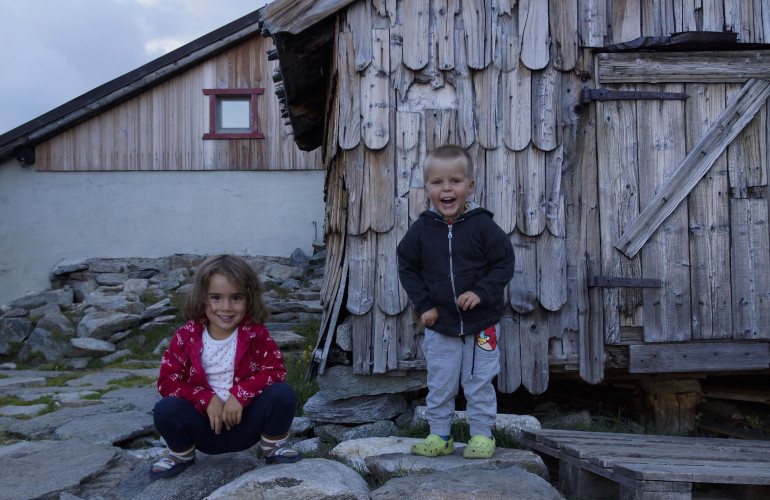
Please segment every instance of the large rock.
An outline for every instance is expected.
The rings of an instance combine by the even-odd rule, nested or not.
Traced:
[[[71,338],[70,343],[74,356],[82,356],[99,357],[108,355],[116,351],[116,346],[113,344],[104,340],[100,340],[93,338]]]
[[[247,451],[242,452],[213,455],[197,454],[196,463],[172,478],[156,480],[150,478],[148,472],[153,460],[147,462],[138,467],[115,487],[110,489],[102,498],[106,498],[118,500],[198,500],[204,498],[218,488],[229,483],[243,474],[261,466],[263,462]]]
[[[71,421],[55,430],[54,437],[61,440],[76,439],[84,441],[99,443],[119,443],[133,438],[150,434],[155,430],[152,416],[145,412],[134,410],[107,414],[97,414]]]
[[[147,320],[155,318],[166,315],[174,314],[177,310],[177,309],[171,302],[170,298],[166,298],[146,308],[142,314],[142,320]]]
[[[333,499],[346,500],[369,500],[369,487],[362,477],[348,467],[336,461],[324,459],[304,459],[297,463],[277,465],[258,469],[244,474],[233,481],[210,494],[206,500],[274,499],[279,500],[329,500]]]
[[[355,424],[375,422],[381,420],[390,419],[406,411],[408,407],[406,400],[402,394],[392,394],[376,396],[364,396],[342,400],[333,400],[326,398],[322,392],[318,392],[309,399],[304,406],[304,414],[312,420],[316,422]]]
[[[536,430],[541,428],[540,422],[535,417],[527,415],[498,414],[492,429],[505,432],[516,439],[520,437],[523,429],[530,430]],[[424,424],[428,423],[425,417],[426,406],[419,406],[415,408],[412,422],[416,425]],[[453,423],[467,424],[467,413],[464,411],[455,411]]]
[[[30,294],[7,304],[11,307],[29,310],[37,308],[49,303],[57,304],[61,308],[65,309],[71,306],[74,300],[74,294],[72,288],[67,287],[59,289],[45,291],[43,292]]]
[[[67,340],[63,340],[56,337],[51,332],[37,326],[30,334],[20,351],[18,357],[23,360],[28,360],[37,353],[43,356],[46,361],[57,361],[72,354],[73,350]]]
[[[18,344],[22,342],[30,335],[31,325],[29,322],[19,318],[0,318],[0,355],[10,354],[13,344]]]
[[[104,471],[117,454],[117,449],[110,447],[104,447],[80,441],[25,441],[8,446],[0,446],[0,484],[2,484],[0,495],[4,500],[18,500],[58,498],[61,493],[75,488],[83,481]]]
[[[269,262],[266,266],[263,272],[269,277],[279,281],[284,281],[291,278],[301,278],[302,274],[302,270],[296,267],[273,262]]]
[[[409,452],[411,445],[422,440],[417,438],[395,437],[380,437],[364,438],[346,441],[339,444],[331,450],[330,454],[347,465],[361,473],[369,473],[365,460],[368,457],[382,454],[397,453],[404,454]]]
[[[382,420],[382,421],[350,427],[334,424],[328,424],[315,427],[314,431],[317,436],[327,436],[332,438],[337,442],[342,442],[361,438],[390,436],[396,434],[397,430],[396,424],[392,421],[388,420]]]
[[[123,294],[106,293],[100,289],[90,293],[86,297],[83,302],[86,305],[91,305],[102,311],[117,313],[123,313],[141,316],[145,309],[145,307],[140,301],[134,300]]]
[[[54,306],[37,322],[36,327],[46,330],[53,333],[60,333],[69,336],[73,335],[75,332],[75,328],[71,321],[65,316],[61,312],[58,307]]]
[[[453,499],[493,500],[505,499],[510,500],[564,500],[557,490],[542,478],[517,467],[503,468],[492,468],[469,464],[464,467],[426,475],[410,475],[392,479],[371,494],[371,500],[416,500]]]
[[[363,460],[366,466],[366,470],[370,472],[376,477],[382,479],[387,479],[407,474],[426,474],[466,466],[470,461],[462,456],[466,443],[455,443],[454,454],[434,458],[412,455],[409,450],[393,453],[366,456]],[[537,475],[545,479],[549,478],[549,472],[541,458],[533,452],[524,450],[503,448],[498,447],[493,457],[489,459],[473,459],[471,462],[474,466],[503,468],[516,467]]]
[[[352,366],[336,365],[326,369],[323,375],[317,377],[319,388],[327,399],[336,400],[345,399],[358,396],[401,393],[405,391],[418,390],[427,387],[426,371],[410,372],[404,376],[353,375]]]
[[[77,333],[78,337],[95,338],[101,340],[105,340],[114,334],[132,327],[138,324],[141,320],[141,316],[135,314],[119,313],[113,313],[102,311],[98,311],[86,315],[79,323],[77,329]]]

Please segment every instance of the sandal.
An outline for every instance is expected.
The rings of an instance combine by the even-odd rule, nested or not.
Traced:
[[[293,463],[302,459],[303,457],[301,453],[285,445],[285,442],[280,442],[274,449],[267,451],[263,450],[263,457],[267,465],[272,464]]]
[[[153,479],[170,477],[176,475],[195,462],[195,458],[186,461],[177,457],[171,453],[166,453],[152,465],[149,474]]]
[[[472,436],[463,452],[464,458],[475,459],[485,459],[490,458],[494,455],[496,442],[494,438],[490,438],[480,435]]]
[[[417,455],[429,457],[435,457],[441,455],[449,455],[453,453],[454,449],[452,436],[446,441],[436,434],[429,434],[425,440],[421,442],[413,444],[411,448],[411,453]]]

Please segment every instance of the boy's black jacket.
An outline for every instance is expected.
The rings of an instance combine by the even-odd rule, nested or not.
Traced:
[[[458,336],[473,334],[497,323],[502,315],[504,303],[504,290],[514,273],[514,254],[512,245],[507,235],[492,219],[493,215],[490,211],[473,205],[450,225],[435,211],[425,210],[409,229],[397,248],[400,281],[414,307],[420,315],[434,307],[438,308],[438,319],[431,329],[445,335]],[[457,297],[467,291],[473,291],[481,300],[475,308],[463,311],[457,305]]]

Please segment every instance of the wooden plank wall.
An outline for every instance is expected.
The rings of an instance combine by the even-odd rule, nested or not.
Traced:
[[[299,150],[292,139],[291,129],[283,124],[272,78],[276,63],[267,60],[267,51],[273,47],[271,39],[257,36],[205,61],[191,69],[50,139],[36,147],[36,166],[38,171],[131,171],[222,170],[311,170],[323,168],[319,151],[308,153]],[[201,91],[205,88],[266,88],[258,99],[259,127],[266,139],[202,140],[203,133],[208,132],[209,100]]]
[[[369,374],[424,367],[419,327],[401,289],[396,293],[394,244],[427,205],[422,186],[422,159],[434,146],[453,142],[467,148],[476,162],[476,201],[494,211],[497,223],[509,234],[516,256],[516,274],[507,290],[508,306],[501,324],[502,371],[497,385],[509,393],[522,386],[533,394],[546,390],[552,369],[578,370],[584,379],[595,384],[603,378],[603,343],[618,344],[632,336],[651,342],[699,339],[770,338],[770,325],[766,325],[769,272],[766,187],[767,135],[766,111],[736,142],[634,259],[611,246],[728,102],[733,86],[698,83],[618,84],[612,88],[692,93],[692,101],[613,101],[584,105],[578,102],[582,87],[595,87],[593,48],[646,36],[663,36],[682,31],[736,29],[742,42],[770,42],[770,11],[754,8],[762,2],[737,0],[610,2],[595,0],[516,1],[510,0],[360,0],[340,12],[335,73],[341,96],[336,113],[336,143],[325,145],[333,163],[344,164],[344,175],[327,177],[327,190],[343,194],[330,202],[328,219],[345,225],[326,224],[327,236],[339,245],[332,253],[350,269],[348,282],[327,275],[327,288],[346,287],[346,303],[325,305],[327,317],[353,316],[354,373]],[[599,274],[664,280],[661,289],[588,289],[586,276]],[[333,335],[334,323],[323,334]],[[733,317],[723,308],[738,310]]]

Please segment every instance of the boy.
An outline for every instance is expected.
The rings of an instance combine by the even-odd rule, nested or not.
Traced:
[[[467,200],[474,187],[472,159],[466,150],[456,145],[445,145],[437,148],[427,156],[424,165],[424,188],[432,207],[421,214],[398,245],[399,278],[424,326],[428,377],[427,417],[431,430],[429,436],[411,448],[413,454],[432,457],[451,454],[453,450],[453,440],[450,436],[456,397],[461,381],[466,399],[471,438],[463,454],[467,458],[491,458],[495,451],[495,442],[491,434],[497,411],[496,393],[492,381],[499,371],[499,352],[497,348],[498,323],[504,308],[504,290],[514,273],[514,252],[509,238],[492,219],[492,213]]]

